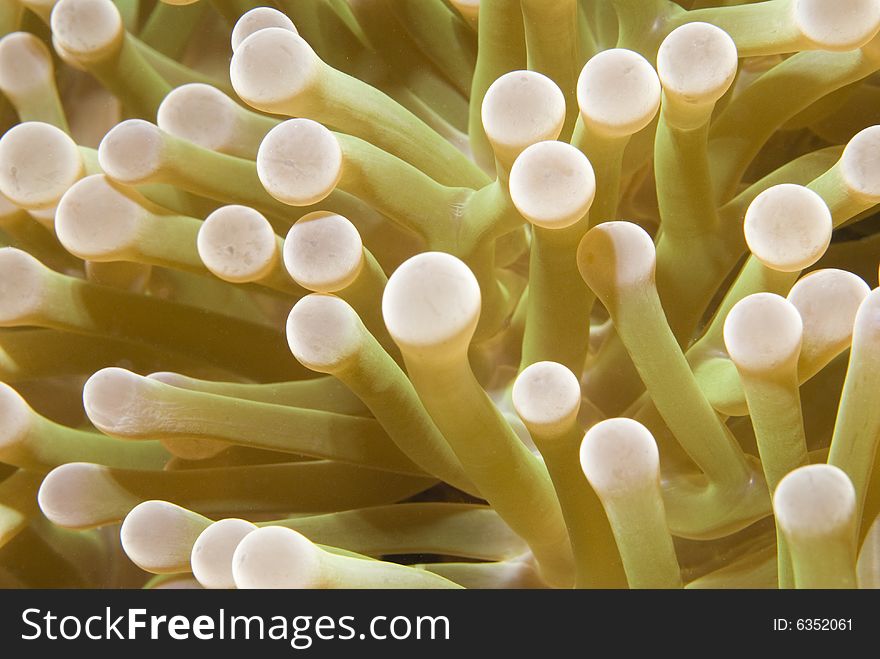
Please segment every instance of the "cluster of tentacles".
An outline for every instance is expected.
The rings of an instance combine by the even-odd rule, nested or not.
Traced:
[[[880,190],[880,0],[725,0],[3,0],[0,11],[0,585],[117,587],[510,588],[880,587],[880,288],[880,226],[874,214]]]

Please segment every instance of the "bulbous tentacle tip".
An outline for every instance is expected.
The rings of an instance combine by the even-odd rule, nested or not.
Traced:
[[[62,527],[76,529],[93,528],[97,525],[106,523],[105,511],[113,510],[120,500],[130,500],[130,495],[114,482],[107,468],[96,464],[77,462],[72,462],[57,467],[48,473],[41,484],[37,498],[40,509],[49,520]]]
[[[320,293],[334,293],[347,287],[356,279],[364,264],[364,249],[360,234],[352,222],[338,214],[326,211],[317,211],[301,217],[291,228],[284,242],[283,257],[285,266],[292,279],[305,288]]]
[[[33,411],[23,397],[12,387],[0,381],[0,418],[2,422],[0,426],[0,454],[7,448],[13,447],[27,436],[28,432],[31,427]]]
[[[517,376],[512,391],[512,399],[515,410],[526,426],[538,432],[552,434],[553,430],[568,428],[576,419],[580,408],[581,398],[580,383],[574,374],[566,367],[555,362],[544,361],[530,365]]]
[[[610,299],[622,290],[643,285],[653,285],[656,262],[656,251],[653,241],[648,233],[638,225],[630,222],[616,221],[603,223],[589,230],[580,242],[577,254],[578,268],[582,277],[587,284],[600,298]]]
[[[50,24],[54,41],[70,56],[79,61],[86,63],[102,59],[118,50],[125,35],[125,31],[121,15],[115,4],[110,0],[59,0],[52,10]]]
[[[49,284],[46,277],[48,270],[43,264],[27,252],[13,247],[1,247],[0,252],[0,326],[16,326],[29,323],[42,311],[48,296]]]
[[[290,119],[270,130],[259,147],[256,160],[258,177],[268,193],[280,201],[293,206],[304,206],[316,203],[326,198],[334,189],[342,176],[344,164],[342,150],[334,134],[317,122],[307,119]]]
[[[293,530],[282,527],[269,526],[252,531],[241,540],[235,549],[232,560],[232,573],[237,588],[244,589],[262,588],[277,589],[300,589],[318,587],[320,583],[320,550],[302,535]]]
[[[239,43],[233,55],[230,65],[230,77],[232,85],[238,95],[250,105],[260,110],[280,112],[285,105],[311,87],[319,76],[321,61],[306,41],[295,32],[283,27],[268,27],[252,33]]]
[[[243,519],[229,518],[211,524],[201,533],[193,544],[190,561],[193,575],[203,587],[211,589],[231,589],[236,587],[233,571],[233,557],[240,543],[251,533],[257,530],[257,526]],[[247,579],[249,575],[248,560],[243,559],[242,578]]]
[[[481,308],[481,297],[479,285],[473,273],[464,262],[449,254],[441,252],[425,252],[408,259],[390,276],[383,295],[382,312],[388,332],[402,350],[443,351],[447,349],[466,349],[476,328]]]
[[[230,205],[219,208],[208,215],[199,229],[197,240],[197,250],[204,265],[219,278],[234,283],[243,283],[257,281],[268,273],[279,258],[278,239],[269,221],[259,212],[249,207],[240,205]]]
[[[727,350],[733,362],[742,370],[763,373],[772,372],[786,365],[796,363],[802,345],[803,325],[801,317],[795,306],[783,297],[770,293],[757,293],[741,299],[729,312],[724,324],[723,335]]]
[[[202,83],[189,83],[174,88],[161,102],[157,112],[156,123],[162,131],[211,150],[221,150],[233,139],[236,126],[236,103],[216,87]]]
[[[824,50],[835,51],[847,51],[859,48],[875,36],[880,28],[880,4],[872,0],[848,0],[843,3],[832,0],[797,0],[794,4],[794,20],[798,28],[806,37]]]
[[[611,138],[619,138],[631,135],[645,128],[654,118],[659,108],[661,99],[661,87],[659,78],[653,66],[640,54],[623,48],[615,48],[600,52],[592,57],[583,67],[577,83],[577,98],[582,119],[596,132]]]
[[[80,258],[100,261],[118,254],[137,242],[140,225],[150,214],[133,199],[116,186],[104,175],[97,174],[83,178],[72,185],[61,198],[55,213],[55,231],[61,244],[71,253]]]
[[[161,172],[164,162],[164,140],[162,131],[156,125],[141,119],[131,119],[119,123],[104,136],[98,148],[98,161],[102,170],[112,179],[124,184],[134,185],[149,182],[151,178]]]
[[[873,205],[880,202],[880,125],[876,125],[865,128],[852,137],[845,147],[840,163],[843,180],[849,191]]]
[[[211,522],[199,515],[170,502],[161,500],[149,500],[136,505],[126,516],[120,528],[120,544],[127,555],[136,565],[153,574],[174,573],[189,570],[189,552],[184,549],[193,543],[202,529]]]
[[[40,39],[28,32],[12,32],[0,38],[0,91],[13,99],[27,94],[35,88],[49,84],[54,84],[54,69],[50,51]]]
[[[659,481],[659,452],[653,435],[640,423],[632,419],[620,417],[601,421],[589,429],[585,435],[580,448],[581,467],[590,483],[601,497],[613,497],[642,489]]]
[[[95,372],[83,385],[83,405],[90,420],[98,429],[116,435],[130,435],[137,436],[139,432],[138,418],[141,414],[141,399],[151,381],[126,369],[115,367],[108,367]]]
[[[343,366],[358,354],[364,342],[364,331],[358,316],[348,303],[332,295],[318,294],[311,294],[304,297],[295,304],[288,317],[287,324],[287,338],[290,349],[296,359],[309,368],[316,371],[330,373]]]
[[[24,122],[13,127],[0,137],[0,192],[11,201],[22,208],[38,210],[54,207],[71,185],[83,175],[83,164],[76,142],[60,129],[44,122]]]
[[[767,267],[782,272],[796,272],[810,266],[820,259],[830,245],[833,226],[831,212],[822,197],[806,187],[793,184],[780,184],[767,189],[755,198],[746,212],[743,226],[746,242],[752,254]]]
[[[565,119],[565,97],[557,85],[548,77],[533,71],[514,71],[505,74],[495,80],[486,92],[481,108],[481,117],[484,130],[498,157],[510,162],[525,148],[537,142],[557,139]]]
[[[511,167],[509,182],[510,195],[515,207],[524,218],[536,226],[551,229],[563,229],[576,223],[589,212],[596,192],[596,180],[592,165],[587,157],[576,147],[557,141],[543,141],[532,145],[522,151]]]
[[[243,41],[258,31],[270,28],[278,28],[290,31],[294,34],[298,34],[294,23],[286,14],[271,7],[256,7],[241,15],[233,28],[231,35],[231,46],[234,53]]]
[[[773,506],[777,521],[788,536],[804,539],[826,536],[837,533],[852,525],[857,508],[856,495],[852,482],[844,471],[832,465],[822,464],[813,464],[796,469],[785,476],[778,485],[773,497]]]
[[[657,54],[657,72],[665,93],[687,103],[715,103],[724,95],[734,80],[738,65],[738,54],[734,40],[723,30],[707,22],[693,22],[681,26],[672,31],[661,44]]]

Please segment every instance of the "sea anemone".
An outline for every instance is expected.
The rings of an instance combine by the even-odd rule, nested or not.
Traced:
[[[6,0],[0,9],[0,586],[11,587],[398,588],[867,588],[880,586],[880,227],[873,209],[880,200],[880,0],[148,0]]]

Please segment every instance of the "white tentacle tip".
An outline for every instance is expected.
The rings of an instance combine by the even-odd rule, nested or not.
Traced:
[[[715,103],[727,90],[735,78],[738,62],[738,55],[735,43],[725,31],[709,23],[693,22],[681,26],[672,31],[661,44],[657,56],[657,70],[664,92],[689,103]]]
[[[577,253],[578,267],[581,275],[587,284],[597,295],[605,297],[627,288],[653,284],[656,262],[656,251],[652,238],[644,229],[634,223],[622,221],[604,222],[589,230],[580,242]]]
[[[234,139],[238,116],[238,108],[235,102],[218,89],[210,85],[199,83],[189,83],[175,88],[165,96],[158,108],[156,122],[162,131],[211,150],[223,151]]]
[[[285,104],[311,86],[319,74],[320,60],[304,39],[285,27],[269,27],[254,32],[239,43],[233,55],[230,66],[231,83],[237,94],[251,106],[267,111],[279,111]]]
[[[555,140],[561,131],[565,118],[565,97],[559,88],[550,78],[533,71],[513,71],[500,76],[487,90],[481,108],[481,119],[487,136],[495,149],[503,154],[517,154],[528,146],[540,141]]]
[[[298,34],[294,24],[288,16],[282,12],[270,7],[256,7],[241,15],[234,26],[231,35],[231,48],[234,53],[244,40],[251,35],[261,30],[271,28],[279,28]]]
[[[845,184],[851,193],[873,204],[880,202],[880,125],[875,125],[862,130],[850,139],[845,148],[840,160],[841,174]]]
[[[528,146],[517,158],[511,168],[509,183],[510,196],[519,213],[532,224],[549,229],[562,229],[574,224],[587,214],[595,196],[596,182],[593,168],[587,157],[576,147],[557,141],[545,141]]]
[[[83,403],[86,413],[90,420],[98,429],[111,434],[138,434],[139,402],[145,386],[149,386],[152,382],[137,374],[122,368],[108,367],[95,372],[83,385]]]
[[[631,50],[616,48],[600,52],[591,58],[582,69],[577,84],[577,97],[581,115],[586,123],[599,133],[616,138],[629,136],[643,129],[652,121],[658,110],[661,98],[661,86],[657,73],[651,64],[641,55]]]
[[[190,562],[194,576],[203,587],[211,589],[232,589],[236,587],[233,571],[233,556],[239,544],[247,535],[256,530],[257,526],[245,520],[233,518],[216,521],[205,529],[198,537],[192,547]]]
[[[53,84],[53,65],[50,51],[40,39],[28,32],[12,32],[0,38],[0,89],[13,100],[19,95],[27,94],[33,89]]]
[[[47,209],[55,206],[64,193],[83,173],[83,163],[76,143],[65,133],[57,127],[41,122],[25,122],[12,127],[0,139],[0,192],[16,205],[26,209]]]
[[[723,330],[724,341],[729,355],[738,368],[752,372],[772,372],[786,364],[797,360],[801,347],[803,332],[803,323],[797,308],[786,299],[771,293],[757,293],[746,297],[735,304],[726,317]]]
[[[298,301],[289,314],[287,322],[287,338],[289,346],[295,358],[307,367],[320,372],[330,372],[341,366],[358,354],[364,341],[364,336],[361,322],[356,313],[347,302],[331,295],[319,294],[310,294]]]
[[[112,184],[104,175],[98,174],[80,179],[70,187],[59,202],[55,216],[55,228],[59,241],[69,252],[83,259],[101,260],[104,256],[114,256],[132,246],[137,240],[141,222],[150,214],[143,207]]]
[[[120,542],[127,556],[137,565],[146,571],[156,574],[171,573],[189,571],[189,552],[183,551],[184,547],[191,546],[206,521],[195,513],[169,502],[160,500],[149,500],[136,505],[126,516],[120,528]]]
[[[3,422],[0,426],[0,453],[5,448],[13,446],[26,437],[31,426],[34,413],[23,397],[14,389],[6,383],[0,382],[0,418]]]
[[[408,259],[389,278],[383,296],[382,311],[386,326],[393,339],[401,348],[438,350],[442,352],[444,348],[466,348],[476,328],[481,308],[480,288],[476,278],[467,265],[452,255],[440,252],[426,252]]]
[[[259,212],[246,206],[231,205],[222,207],[210,213],[201,226],[197,236],[197,250],[204,265],[218,278],[235,283],[255,282],[269,274],[279,257],[278,238],[268,220]]]
[[[870,292],[869,286],[858,276],[848,271],[835,269],[821,269],[809,273],[796,282],[786,298],[798,309],[804,324],[804,343],[802,351],[812,357],[819,353],[831,351],[836,352],[844,349],[850,342],[857,313],[862,302]]]
[[[577,378],[567,367],[555,362],[545,361],[532,364],[522,371],[515,380],[512,392],[512,399],[515,410],[525,425],[538,431],[551,432],[556,429],[564,430],[574,422],[580,409],[581,397],[580,383]]]
[[[304,288],[317,292],[330,293],[340,291],[354,282],[360,272],[364,262],[363,242],[357,228],[346,218],[340,215],[318,210],[301,218],[291,227],[284,242],[283,255],[284,264],[291,277]]]
[[[853,343],[857,342],[868,349],[880,352],[880,288],[875,288],[863,299],[856,312],[853,330]]]
[[[39,261],[28,253],[13,247],[2,247],[0,251],[0,326],[14,326],[27,323],[40,314],[45,305],[50,290],[46,278],[47,268]]]
[[[840,51],[847,51],[856,49],[867,43],[880,29],[880,3],[874,0],[796,0],[794,7],[794,20],[801,33],[823,50]]]
[[[39,489],[37,498],[38,504],[44,515],[52,522],[66,528],[89,528],[104,523],[115,514],[120,499],[129,496],[113,479],[106,467],[89,463],[66,463],[50,471],[44,479]]]
[[[746,212],[744,222],[744,231],[746,242],[752,254],[767,267],[782,272],[797,272],[815,263],[825,252],[830,244],[833,227],[831,212],[822,197],[806,187],[793,184],[781,184],[769,188],[758,195],[752,202]]]
[[[147,182],[160,171],[163,165],[163,147],[164,141],[162,132],[155,124],[139,119],[131,119],[119,123],[106,134],[99,145],[98,152],[98,161],[103,171],[111,178],[122,183],[134,185]]]
[[[258,175],[266,191],[281,202],[294,206],[304,206],[316,203],[324,199],[334,190],[342,175],[343,169],[343,156],[341,148],[333,133],[317,122],[307,119],[290,119],[276,126],[265,136],[258,150],[256,161]]]
[[[54,40],[70,55],[79,60],[87,62],[100,59],[116,49],[121,45],[125,32],[122,18],[118,9],[111,0],[59,0],[52,10],[50,23]]]
[[[798,468],[786,475],[779,483],[773,496],[773,506],[777,521],[789,538],[806,539],[831,535],[842,532],[854,524],[857,506],[855,489],[847,474],[835,466],[824,464],[815,464]]]
[[[232,572],[236,586],[240,589],[302,589],[315,587],[320,574],[320,562],[319,549],[300,534],[288,528],[269,526],[252,531],[238,544],[234,552],[232,562]]]
[[[659,483],[659,454],[654,436],[643,425],[634,420],[620,417],[601,421],[588,430],[581,444],[580,451],[581,467],[587,479],[600,496],[625,495],[633,491]]]

